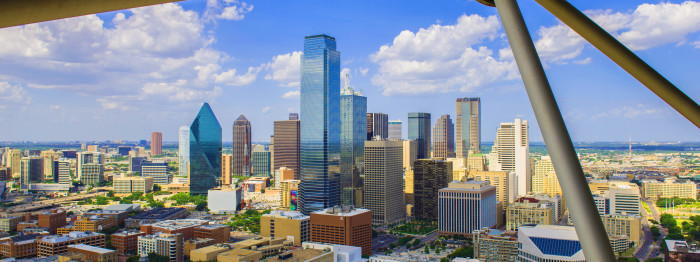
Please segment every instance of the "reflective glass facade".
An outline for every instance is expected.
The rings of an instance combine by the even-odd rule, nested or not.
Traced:
[[[341,203],[344,205],[351,205],[359,207],[363,207],[363,200],[364,160],[364,144],[367,134],[366,124],[367,98],[353,92],[352,89],[346,89],[341,96],[340,101],[341,129]]]
[[[301,78],[301,114],[300,157],[301,163],[299,199],[300,212],[306,214],[340,204],[340,75],[340,54],[336,49],[335,38],[325,35],[306,36],[304,44],[304,53],[302,57]]]
[[[181,126],[179,130],[179,176],[187,176],[189,169],[188,170],[190,156],[189,158],[190,134],[190,130],[188,126]]]
[[[408,114],[408,140],[413,140],[417,141],[418,146],[417,155],[417,159],[427,159],[431,158],[431,153],[430,149],[431,141],[431,113],[426,113],[413,112]]]
[[[207,194],[208,190],[215,187],[221,175],[222,134],[222,129],[220,125],[208,103],[204,103],[198,114],[190,127],[190,194]]]
[[[458,98],[456,101],[456,149],[457,157],[467,158],[470,150],[474,153],[481,153],[481,135],[480,137],[481,117],[480,98],[476,97],[477,98]]]

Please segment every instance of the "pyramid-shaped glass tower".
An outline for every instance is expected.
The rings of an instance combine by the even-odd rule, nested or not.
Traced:
[[[207,194],[208,190],[217,186],[217,181],[221,176],[222,132],[222,128],[208,103],[204,103],[195,119],[190,127],[190,194]]]

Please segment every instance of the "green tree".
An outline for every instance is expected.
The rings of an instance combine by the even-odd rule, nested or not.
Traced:
[[[429,253],[430,253],[429,247],[427,246],[425,246],[424,251],[426,254]]]
[[[161,189],[162,189],[160,185],[156,184],[154,184],[153,189],[153,191],[161,191]]]

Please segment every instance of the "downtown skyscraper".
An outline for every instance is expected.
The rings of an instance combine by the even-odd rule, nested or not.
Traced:
[[[178,139],[179,145],[179,176],[187,176],[189,172],[189,161],[190,155],[189,157],[190,145],[190,128],[187,126],[181,126],[178,133],[179,141]]]
[[[480,98],[457,98],[456,103],[456,156],[462,158],[467,158],[470,150],[475,154],[481,153],[481,117]]]
[[[301,62],[301,80],[300,95],[301,109],[301,165],[300,184],[298,200],[301,212],[307,214],[340,204],[340,69],[340,53],[336,49],[335,38],[325,35],[305,36],[304,51]]]
[[[273,162],[273,169],[276,170],[282,167],[286,167],[294,171],[294,179],[298,180],[300,176],[300,122],[298,119],[298,114],[290,114],[289,119],[290,120],[274,121],[274,149],[272,153],[274,161]]]
[[[250,122],[244,115],[240,115],[234,122],[233,127],[233,141],[232,145],[233,165],[232,169],[233,175],[241,176],[244,175],[250,175],[252,150],[252,135]]]
[[[413,113],[408,113],[408,140],[413,140],[417,141],[417,159],[429,159],[431,156],[431,133],[430,129],[431,121],[431,114],[429,113],[411,112]]]
[[[451,158],[455,157],[454,129],[454,125],[452,121],[448,115],[442,115],[435,124],[433,131],[433,151],[432,156],[435,158]]]
[[[151,156],[161,155],[162,153],[162,133],[160,132],[152,132],[151,137]]]
[[[367,137],[366,121],[367,103],[367,98],[360,93],[353,90],[346,81],[346,86],[343,90],[340,97],[341,140],[340,166],[341,174],[341,203],[344,205],[351,205],[359,207],[363,206],[364,155],[364,143]]]
[[[217,186],[217,180],[221,175],[222,139],[222,128],[208,103],[204,103],[195,119],[190,127],[190,194],[207,194],[208,190]]]
[[[372,140],[376,136],[382,139],[387,139],[389,134],[388,119],[388,114],[380,113],[367,113],[367,140]]]
[[[497,137],[492,148],[492,150],[489,154],[489,171],[500,171],[515,172],[517,183],[517,196],[523,196],[531,191],[531,182],[529,146],[528,125],[528,120],[515,119],[514,122],[501,123],[497,133]]]

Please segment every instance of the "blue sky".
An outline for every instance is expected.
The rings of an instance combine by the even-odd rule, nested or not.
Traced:
[[[285,120],[288,112],[299,112],[299,60],[305,35],[324,33],[336,37],[344,72],[351,74],[351,85],[368,96],[368,112],[387,112],[390,119],[406,120],[408,112],[430,112],[434,121],[443,114],[455,117],[454,100],[459,97],[482,97],[482,141],[493,141],[499,123],[521,118],[530,120],[531,142],[542,140],[496,11],[471,0],[419,1],[282,1],[189,0],[177,3],[61,20],[0,30],[0,140],[147,140],[151,131],[162,131],[164,141],[176,141],[178,126],[190,124],[202,103],[209,101],[223,128],[224,141],[230,141],[233,121],[242,113],[252,122],[253,141],[269,141],[274,120]],[[700,131],[621,69],[532,1],[519,2],[574,141],[626,141],[630,135],[634,141],[700,141]],[[571,0],[573,4],[586,12],[696,101],[700,101],[700,90],[697,86],[700,60],[700,1],[593,1]]]

